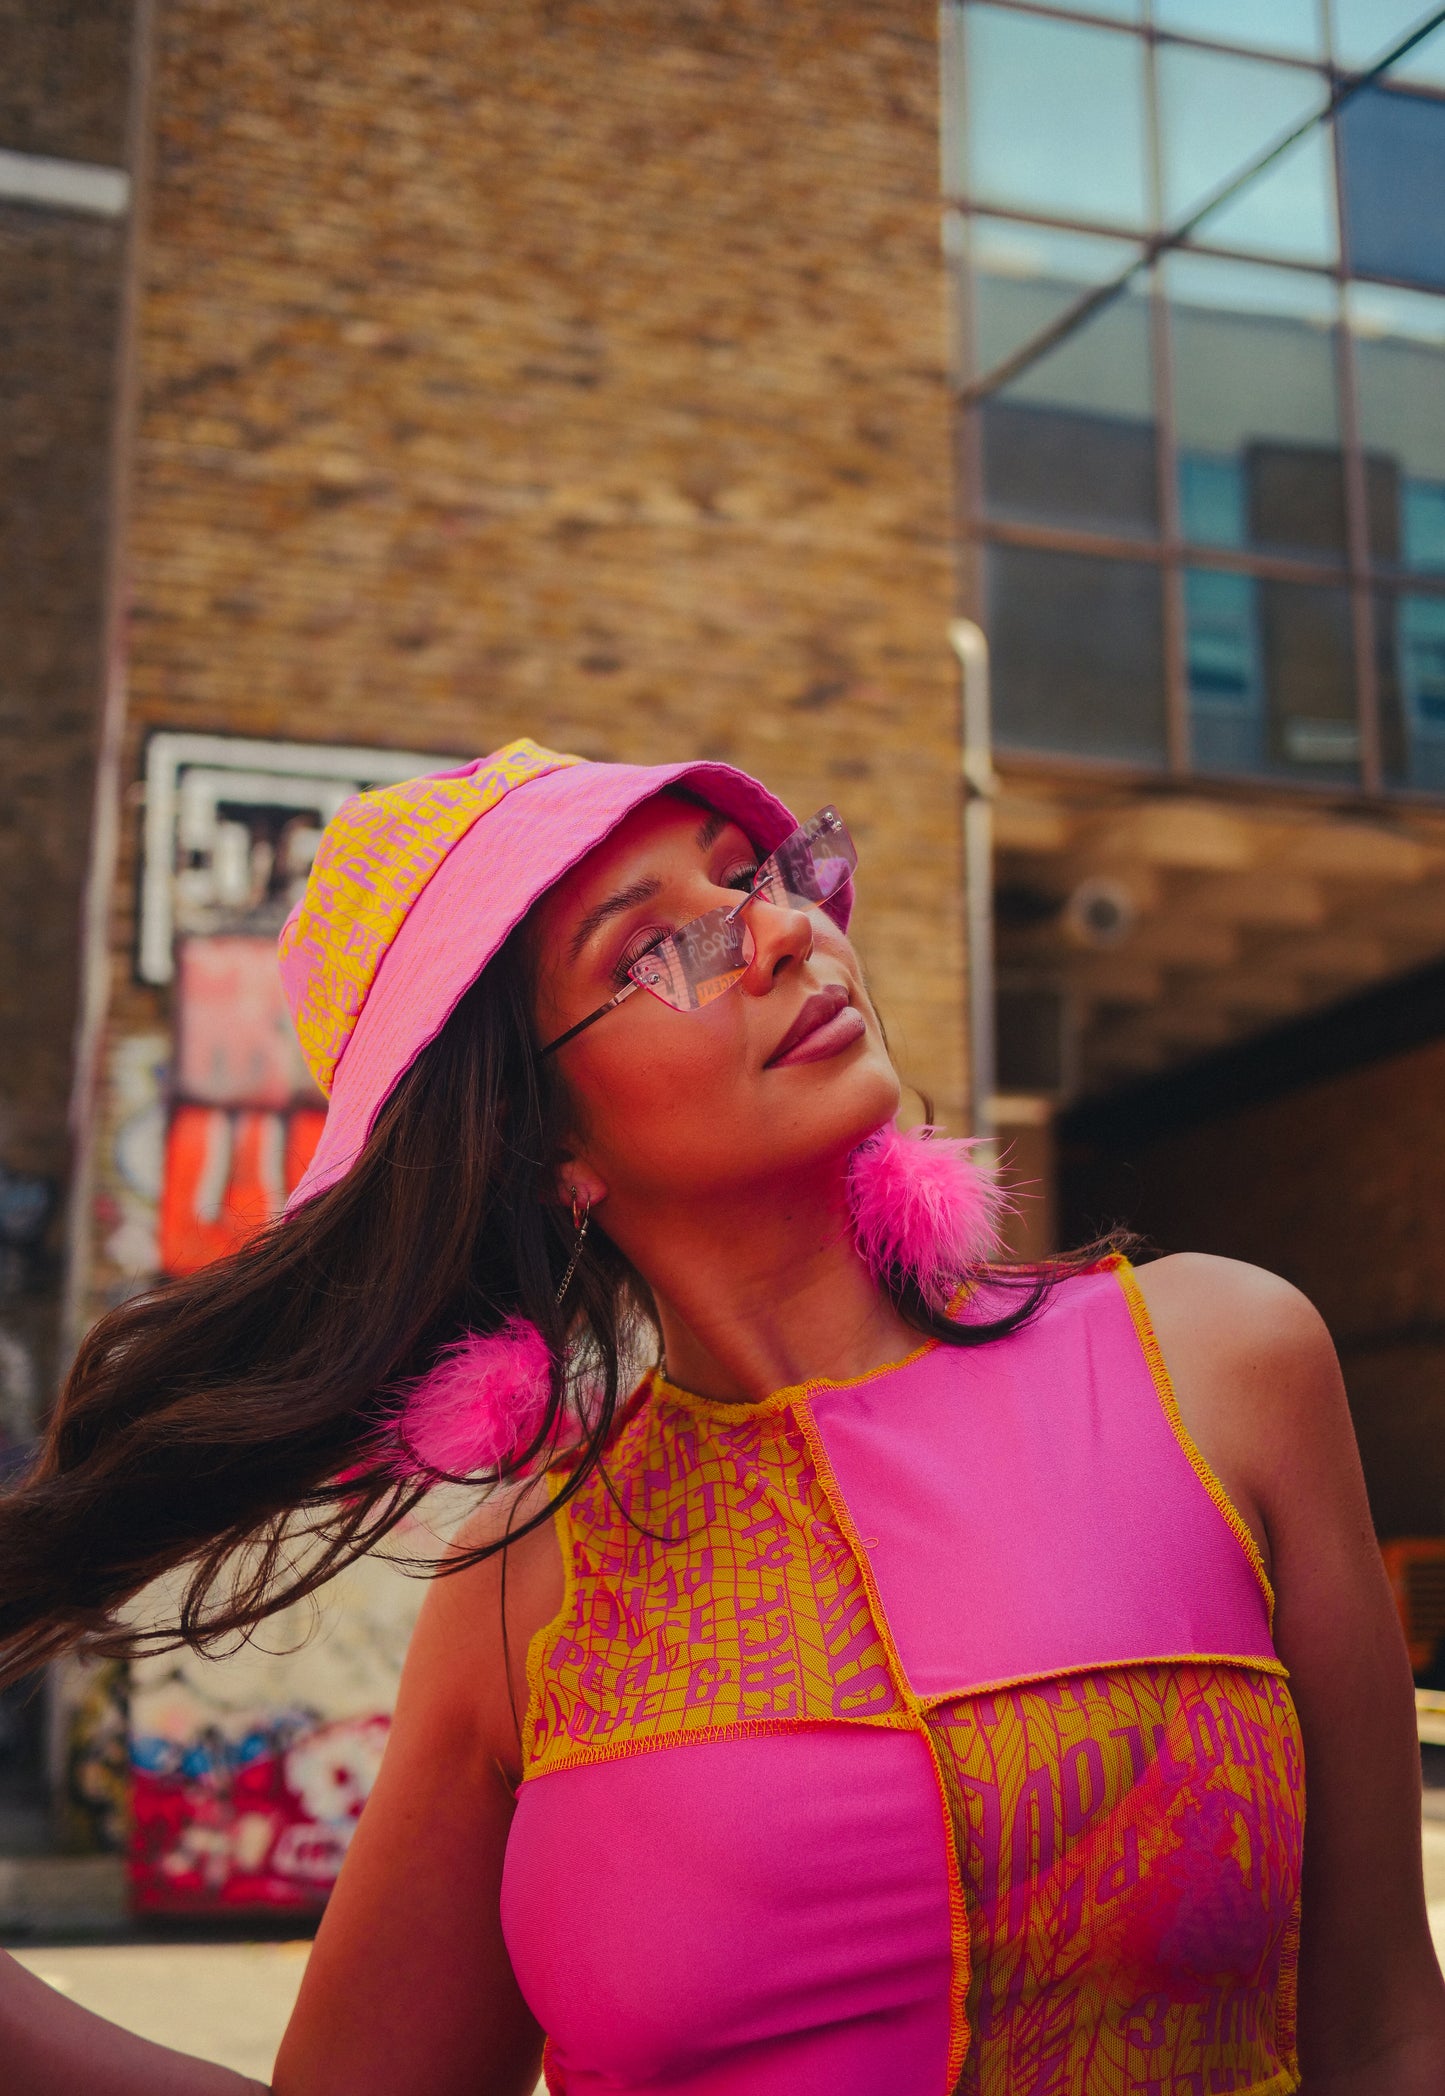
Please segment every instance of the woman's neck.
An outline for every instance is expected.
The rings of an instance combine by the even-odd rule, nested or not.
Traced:
[[[815,1378],[847,1380],[885,1366],[910,1352],[918,1338],[876,1284],[855,1246],[843,1177],[821,1187],[770,1187],[763,1196],[706,1205],[706,1213],[651,1216],[646,1243],[624,1247],[652,1286],[662,1330],[668,1378],[699,1395],[722,1401],[754,1403],[773,1391]]]

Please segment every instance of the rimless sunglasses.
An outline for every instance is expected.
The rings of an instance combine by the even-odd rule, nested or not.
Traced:
[[[838,811],[829,805],[785,838],[752,873],[748,890],[732,907],[720,907],[693,918],[640,954],[627,969],[628,980],[616,995],[544,1047],[541,1053],[549,1056],[642,988],[677,1011],[700,1010],[739,983],[750,958],[747,929],[742,913],[759,897],[782,908],[807,909],[825,904],[845,886],[858,862],[855,846]]]

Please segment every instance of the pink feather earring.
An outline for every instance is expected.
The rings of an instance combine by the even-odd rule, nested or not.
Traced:
[[[849,1166],[848,1190],[857,1246],[875,1280],[882,1286],[902,1275],[910,1276],[931,1308],[945,1310],[969,1272],[996,1252],[1003,1195],[995,1180],[972,1160],[973,1141],[947,1138],[930,1125],[903,1132],[890,1122],[854,1149]]]
[[[429,1371],[404,1389],[402,1409],[394,1430],[397,1466],[404,1476],[440,1473],[456,1478],[497,1469],[536,1439],[543,1429],[551,1390],[552,1358],[541,1330],[530,1320],[512,1316],[494,1334],[467,1333],[443,1350]],[[590,1203],[572,1190],[572,1219],[576,1234],[571,1257],[555,1296],[558,1306],[566,1296],[583,1253],[590,1221]]]
[[[527,1319],[511,1318],[493,1335],[470,1332],[443,1350],[430,1371],[407,1387],[395,1433],[402,1472],[415,1475],[439,1472],[457,1478],[495,1469],[535,1439],[543,1424],[550,1388],[551,1356],[540,1329]]]

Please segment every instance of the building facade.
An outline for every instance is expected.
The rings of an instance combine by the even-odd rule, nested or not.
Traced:
[[[1445,166],[1445,31],[1392,55],[1427,14],[1410,0],[1083,0],[1079,6],[962,0],[943,9],[943,123],[963,602],[991,639],[995,736],[1000,1117],[1036,1177],[1063,1197],[1054,1229],[1075,1239],[1122,1220],[1169,1249],[1196,1244],[1275,1267],[1316,1295],[1341,1342],[1379,1527],[1386,1536],[1445,1532],[1445,1356],[1439,1322],[1445,1167],[1429,1135],[1427,1046],[1397,1065],[1355,1028],[1360,1068],[1320,1074],[1309,1044],[1341,1001],[1377,994],[1445,952],[1445,255],[1433,199]],[[1266,1098],[1228,1091],[1251,1043],[1278,1073]]]
[[[113,361],[113,678],[100,679],[104,557],[92,557],[91,655],[74,671],[102,813],[91,851],[88,802],[71,849],[72,891],[55,906],[72,939],[87,862],[99,900],[87,951],[68,946],[65,990],[83,1025],[75,1150],[62,1123],[70,1067],[35,1108],[69,1204],[70,1331],[155,1274],[186,1271],[276,1205],[302,1165],[318,1113],[276,1008],[265,952],[328,811],[353,786],[485,751],[519,734],[602,759],[726,758],[753,769],[803,813],[834,799],[857,832],[865,869],[858,935],[906,1072],[957,1126],[965,1094],[961,841],[944,265],[938,235],[936,20],[932,6],[853,0],[842,6],[576,4],[362,10],[325,0],[160,0],[108,16],[137,86],[133,142],[84,145],[133,180],[134,211],[117,225],[129,319]],[[279,1673],[170,1661],[135,1670],[127,1714],[88,1677],[62,1688],[56,1736],[73,1827],[130,1845],[134,1890],[153,1909],[315,1901],[364,1793],[416,1584],[368,1571],[335,1598],[327,1662],[303,1654]],[[67,51],[15,0],[41,104]],[[71,223],[56,202],[15,206],[38,232]],[[34,1380],[37,1411],[54,1381],[50,1359]],[[56,1212],[50,1306],[64,1238]]]
[[[1445,256],[1433,203],[1445,154],[1445,34],[1371,73],[1408,28],[1412,0],[1101,0],[1079,7],[987,0],[768,8],[759,0],[554,0],[357,12],[331,0],[99,0],[67,12],[14,0],[0,14],[18,56],[0,105],[7,426],[3,864],[11,887],[0,1086],[0,1389],[11,1447],[32,1435],[71,1337],[127,1291],[211,1258],[285,1198],[319,1125],[268,958],[321,826],[345,792],[526,735],[594,757],[739,761],[804,811],[836,799],[863,850],[858,937],[905,1073],[961,1128],[969,1100],[960,724],[950,618],[973,620],[992,650],[997,1121],[1035,1248],[1114,1220],[1270,1263],[1317,1291],[1342,1338],[1381,1530],[1445,1530],[1441,1224],[1427,1045],[1399,1078],[1294,1063],[1267,1097],[1231,1098],[1217,1062],[1445,954]],[[171,1659],[55,1684],[49,1765],[70,1837],[127,1851],[134,1897],[154,1911],[316,1904],[369,1786],[417,1587],[369,1565],[333,1596],[323,1647],[239,1665]],[[1370,1178],[1352,1298],[1326,1214],[1332,1170]],[[36,1722],[15,1705],[10,1740],[13,1849],[40,1772]],[[1160,1083],[1185,1102],[1167,1126],[1145,1101]],[[1386,1330],[1415,1350],[1393,1376]]]

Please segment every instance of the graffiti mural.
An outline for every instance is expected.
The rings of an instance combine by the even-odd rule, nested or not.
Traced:
[[[466,761],[449,756],[158,731],[147,742],[142,882],[137,971],[142,981],[165,985],[175,978],[177,940],[239,932],[274,939],[304,884],[323,827],[347,797],[359,791]]]
[[[421,1594],[420,1584],[378,1559],[354,1566],[327,1590],[320,1630],[296,1651],[260,1651],[252,1646],[219,1661],[172,1653],[133,1666],[130,1711],[130,1869],[134,1903],[141,1912],[217,1913],[249,1908],[307,1911],[320,1907],[335,1878],[380,1764],[397,1677]],[[303,1635],[313,1619],[303,1607],[269,1624],[263,1634],[278,1645]]]
[[[120,1660],[86,1661],[72,1655],[57,1664],[51,1680],[52,1721],[59,1743],[62,1764],[56,1798],[58,1829],[63,1846],[70,1851],[124,1852],[129,1842],[130,1776],[128,1705],[128,1669]]]
[[[172,1029],[113,1041],[108,1060],[113,1152],[101,1220],[105,1255],[131,1288],[163,1276],[183,1276],[232,1251],[279,1210],[305,1170],[320,1135],[325,1109],[301,1055],[276,969],[275,939],[306,878],[324,824],[349,794],[460,759],[159,732],[149,741],[137,975],[169,995]],[[128,1783],[123,1812],[110,1811],[111,1737],[96,1692],[72,1720],[71,1810],[91,1813],[103,1840],[124,1826],[134,1903],[139,1912],[311,1911],[325,1901],[376,1773],[420,1587],[388,1566],[368,1563],[343,1574],[320,1600],[321,1632],[303,1642],[310,1614],[265,1626],[264,1642],[296,1648],[267,1653],[252,1646],[219,1661],[175,1653],[133,1664],[122,1722]]]
[[[104,1255],[122,1278],[113,1296],[147,1284],[159,1272],[158,1213],[162,1182],[166,1131],[166,1095],[172,1051],[170,1034],[147,1032],[117,1037],[107,1045],[106,1080],[112,1141],[110,1183],[97,1198],[97,1218]]]
[[[170,1112],[162,1161],[157,1240],[160,1269],[167,1274],[187,1274],[231,1250],[279,1210],[305,1170],[321,1133],[325,1106],[303,1061],[281,987],[273,938],[222,934],[180,940],[176,973],[177,1043]]]
[[[118,1137],[117,1172],[122,1181],[145,1182],[134,1211],[111,1232],[136,1225],[121,1250],[150,1252],[152,1273],[184,1275],[233,1249],[280,1208],[302,1175],[320,1136],[324,1105],[303,1062],[282,992],[275,957],[275,939],[308,874],[323,827],[348,795],[451,762],[421,754],[161,732],[150,737],[146,765],[146,809],[137,972],[144,982],[172,985],[174,1029],[160,1126],[142,1104]],[[128,1124],[134,1156],[123,1160],[118,1149]],[[153,1202],[152,1214],[142,1218],[139,1203]]]

